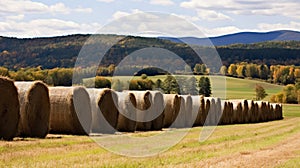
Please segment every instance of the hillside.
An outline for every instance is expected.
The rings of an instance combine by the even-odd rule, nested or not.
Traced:
[[[243,32],[239,33],[231,34],[215,37],[211,37],[209,38],[214,46],[221,46],[235,44],[247,44],[264,42],[269,41],[300,41],[300,32],[283,30],[281,31],[275,31],[262,33],[254,32]],[[200,45],[208,46],[212,45],[208,42],[207,38],[187,37],[178,38],[166,37],[160,37],[161,39],[165,39],[170,40],[174,42],[184,42],[189,44]]]
[[[0,37],[0,65],[12,69],[16,69],[28,67],[35,67],[40,66],[44,68],[67,67],[73,67],[80,51],[82,47],[90,37],[90,35],[71,35],[66,36],[43,38],[21,39],[16,38]],[[127,55],[144,48],[150,47],[163,48],[176,54],[184,60],[192,67],[197,63],[201,63],[201,61],[192,49],[186,44],[173,42],[156,38],[152,38],[112,35],[93,35],[94,38],[85,45],[91,50],[87,51],[91,53],[98,51],[94,55],[104,54],[101,64],[107,66],[111,64],[117,65]],[[267,42],[251,44],[240,44],[217,47],[217,50],[224,64],[227,65],[243,61],[257,63],[264,63],[269,65],[274,64],[291,64],[300,65],[300,41],[292,41],[286,42],[275,41],[273,42]],[[162,57],[156,57],[154,55],[142,60],[131,60],[133,65],[136,64],[146,64],[150,59],[168,64],[173,64],[175,60],[162,59]],[[195,47],[204,53],[209,54],[210,48],[197,46]],[[95,63],[93,58],[87,61],[87,65]],[[107,51],[103,49],[109,47],[111,48]]]

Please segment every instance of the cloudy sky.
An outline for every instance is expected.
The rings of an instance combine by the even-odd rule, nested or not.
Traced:
[[[110,0],[12,0],[2,0],[0,3],[0,36],[25,37],[30,37],[53,36],[80,33],[94,33],[102,27],[117,19],[133,14],[143,12],[161,12],[178,16],[185,19],[194,24],[207,36],[215,36],[244,31],[258,31],[262,32],[285,29],[292,30],[300,30],[300,0],[294,0],[218,0],[216,1],[202,0]]]

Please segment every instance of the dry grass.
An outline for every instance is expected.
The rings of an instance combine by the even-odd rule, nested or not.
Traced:
[[[69,167],[73,166],[78,167],[168,167],[192,167],[199,165],[206,167],[210,165],[219,165],[218,161],[226,163],[226,160],[237,159],[249,155],[254,157],[269,150],[272,152],[277,151],[277,148],[284,144],[293,137],[300,134],[300,118],[290,114],[300,113],[298,107],[294,111],[286,112],[284,116],[290,116],[283,119],[285,120],[254,124],[233,125],[225,126],[219,126],[208,140],[202,143],[198,141],[200,131],[202,127],[193,127],[186,137],[179,143],[166,152],[153,157],[143,158],[129,158],[111,153],[100,147],[87,137],[83,136],[49,135],[46,139],[33,139],[29,138],[21,139],[16,139],[12,142],[0,141],[0,167],[6,166],[11,167],[19,166],[30,167]],[[265,158],[264,164],[274,166],[278,164],[284,166],[284,162],[291,160],[287,165],[293,164],[298,155],[296,151],[300,152],[300,149],[296,145],[288,158],[284,157],[286,150],[281,153],[277,153],[276,158],[283,158],[280,163],[275,161],[273,157]],[[134,135],[143,137],[147,136],[151,136],[157,132],[142,132]],[[256,167],[255,162],[248,166]]]

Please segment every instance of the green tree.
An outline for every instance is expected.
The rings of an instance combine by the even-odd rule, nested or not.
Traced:
[[[120,80],[118,78],[117,80],[113,80],[111,88],[116,91],[122,91],[123,86]]]
[[[176,80],[173,76],[169,75],[168,75],[163,82],[163,86],[162,88],[164,92],[164,93],[169,94],[176,94],[180,93],[180,88]]]
[[[163,84],[161,79],[157,79],[155,83],[155,88],[160,89],[158,88],[162,89],[162,86]]]
[[[256,100],[262,100],[263,99],[268,95],[265,90],[262,86],[257,84],[255,88],[256,96]]]
[[[285,86],[283,90],[284,94],[284,102],[286,103],[297,104],[298,102],[298,95],[295,85],[291,84],[290,84],[286,86]]]
[[[203,95],[207,97],[211,96],[212,92],[211,94],[211,86],[210,81],[208,77],[201,77],[198,84],[199,90],[199,94]]]

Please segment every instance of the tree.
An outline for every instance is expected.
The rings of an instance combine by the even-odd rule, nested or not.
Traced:
[[[297,104],[298,102],[297,100],[298,96],[297,91],[295,85],[291,84],[290,84],[286,86],[285,86],[283,90],[284,94],[284,102],[286,103]]]
[[[227,73],[227,67],[223,65],[220,69],[220,72],[218,72],[222,75],[226,75]]]
[[[238,77],[245,77],[245,73],[246,69],[245,65],[238,65],[237,68],[236,72]]]
[[[262,100],[263,99],[268,95],[265,91],[265,90],[262,86],[257,84],[255,88],[256,96],[256,100]]]
[[[235,64],[231,64],[228,69],[228,75],[235,76],[237,76],[237,71],[236,73],[237,69],[237,66]]]
[[[194,73],[197,74],[206,74],[207,72],[207,68],[205,64],[196,64],[194,68]]]
[[[208,77],[201,77],[198,84],[199,88],[199,94],[204,95],[206,97],[207,97],[211,96],[212,92],[211,94],[211,86],[210,81]]]
[[[169,74],[163,82],[163,86],[162,88],[164,92],[164,93],[169,94],[176,94],[180,93],[180,88],[176,80],[173,76],[170,75]]]

